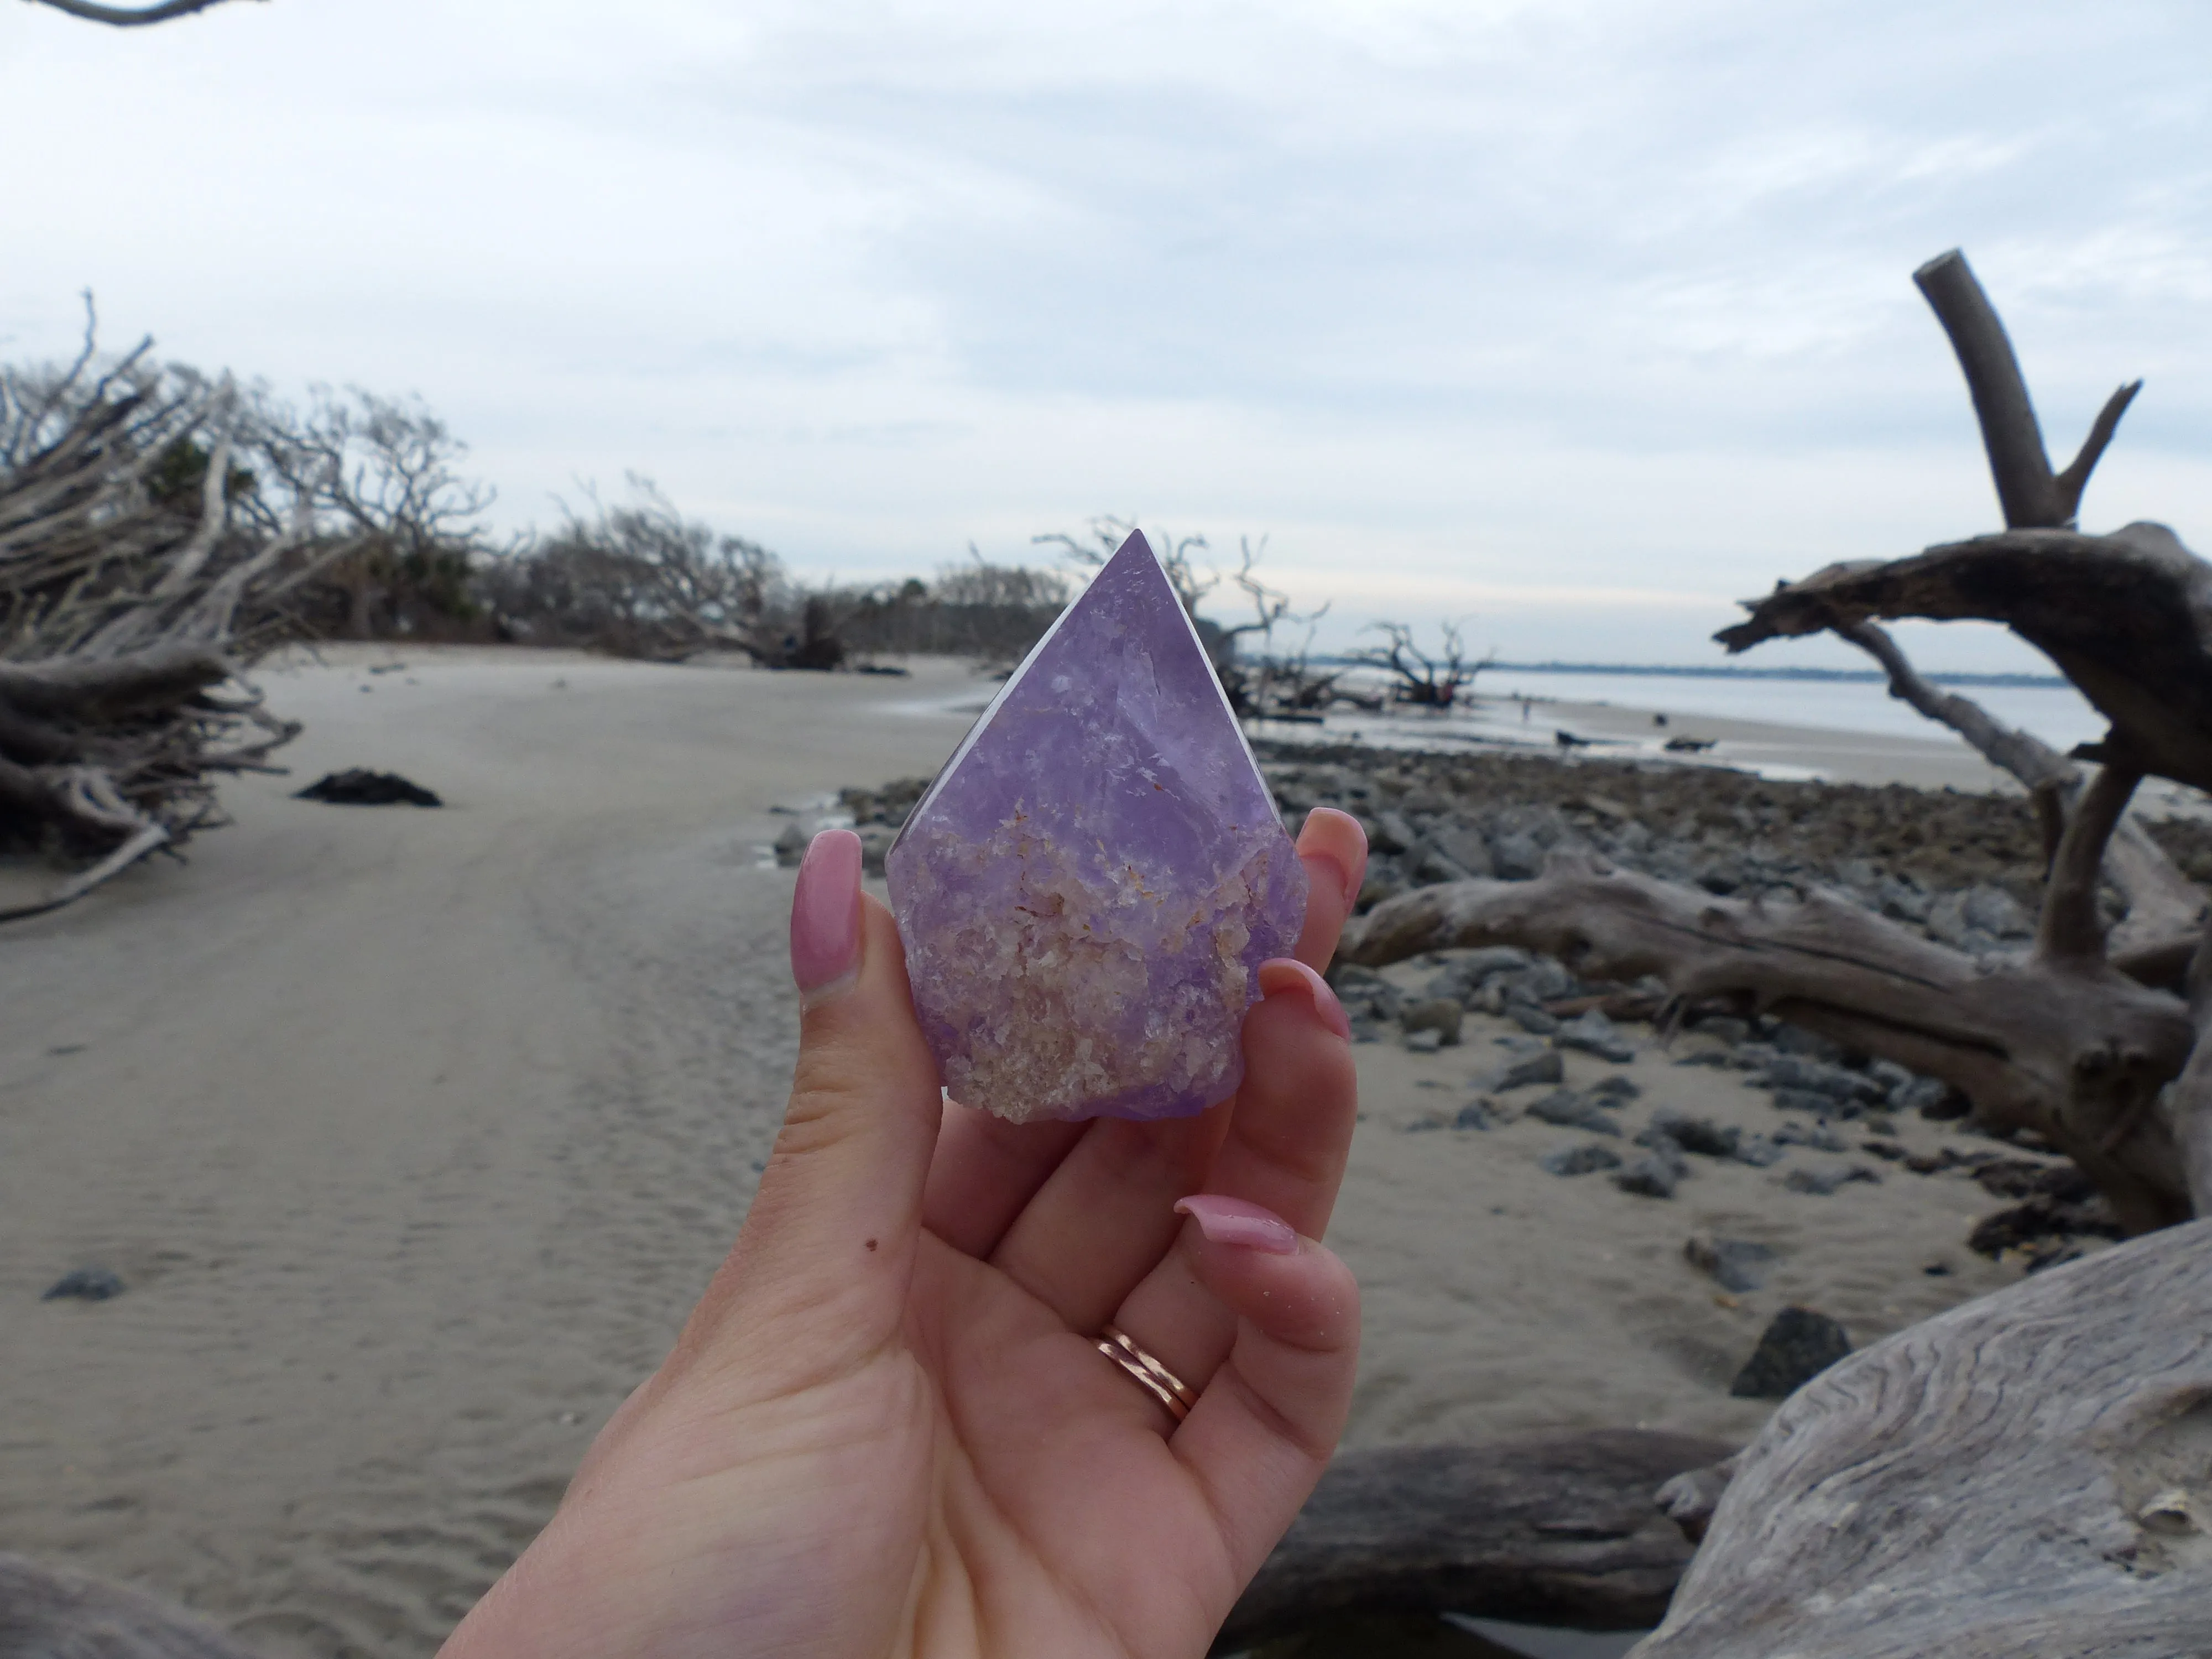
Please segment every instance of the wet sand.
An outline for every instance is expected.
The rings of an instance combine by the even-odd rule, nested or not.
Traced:
[[[345,651],[261,675],[277,711],[307,722],[285,778],[244,778],[224,791],[237,824],[193,843],[189,865],[143,867],[75,908],[0,933],[0,1544],[179,1597],[269,1655],[423,1656],[536,1530],[596,1427],[659,1357],[736,1229],[776,1121],[796,1031],[782,943],[792,877],[764,856],[786,805],[934,768],[990,688],[947,663],[896,680],[649,666],[542,653]],[[1422,1056],[1379,1043],[1358,1049],[1365,1110],[1334,1238],[1366,1285],[1366,1335],[1352,1443],[1455,1438],[1543,1425],[1647,1424],[1748,1436],[1767,1409],[1725,1392],[1764,1319],[1788,1299],[1832,1312],[1862,1341],[2014,1276],[1965,1252],[1966,1225],[1998,1205],[1959,1178],[1896,1174],[1822,1198],[1783,1190],[1780,1170],[1705,1164],[1669,1202],[1540,1173],[1534,1160],[1574,1134],[1523,1121],[1484,1133],[1419,1126],[1462,1103],[1504,1028],[1470,1018],[1467,1046]],[[1778,1114],[1728,1073],[1647,1052],[1626,1068],[1655,1100],[1771,1129]],[[1784,1254],[1772,1287],[1728,1304],[1680,1255],[1698,1227],[1771,1243]],[[444,810],[336,808],[288,799],[303,782],[349,765],[398,770],[446,796]],[[40,1303],[41,1289],[80,1266],[110,1267],[129,1285],[115,1301]],[[1916,1121],[1905,1138],[1931,1148],[1946,1138]]]

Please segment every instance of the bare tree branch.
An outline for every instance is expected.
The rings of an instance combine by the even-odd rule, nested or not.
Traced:
[[[1930,260],[1914,273],[1914,279],[1948,335],[1967,382],[2006,524],[2008,528],[2059,527],[2071,516],[2062,509],[2037,417],[2015,356],[2003,326],[1961,252],[1954,249]]]
[[[134,9],[95,3],[95,0],[31,0],[31,3],[45,5],[78,19],[121,27],[138,27],[156,24],[198,14],[222,3],[227,0],[167,0],[144,8]]]
[[[2071,527],[2077,520],[2080,501],[2092,472],[2115,434],[2119,421],[2144,384],[2139,378],[2118,388],[2100,410],[2075,459],[2054,480],[2065,526]]]

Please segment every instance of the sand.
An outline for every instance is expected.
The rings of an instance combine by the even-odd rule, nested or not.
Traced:
[[[177,1596],[269,1655],[423,1656],[541,1524],[598,1425],[659,1357],[735,1231],[777,1119],[795,1033],[782,939],[792,877],[764,855],[787,805],[935,767],[990,688],[947,663],[896,680],[629,665],[550,653],[343,650],[262,675],[276,708],[307,723],[286,779],[245,778],[225,791],[237,823],[62,912],[0,933],[0,1545]],[[1823,1309],[1866,1340],[2015,1276],[1964,1250],[1970,1221],[1999,1206],[1961,1178],[1898,1173],[1823,1199],[1784,1190],[1780,1171],[1705,1163],[1668,1202],[1540,1173],[1534,1158],[1576,1134],[1523,1121],[1485,1133],[1416,1126],[1456,1109],[1506,1027],[1471,1017],[1467,1045],[1428,1055],[1361,1046],[1364,1111],[1334,1238],[1366,1285],[1366,1337],[1351,1443],[1468,1437],[1534,1426],[1639,1424],[1749,1436],[1768,1409],[1725,1393],[1765,1317],[1790,1299]],[[1656,1100],[1771,1129],[1779,1115],[1729,1073],[1646,1051],[1626,1068]],[[446,796],[444,810],[335,808],[289,799],[289,789],[347,765],[397,769]],[[1771,1288],[1729,1302],[1680,1256],[1698,1228],[1770,1242],[1784,1253]],[[42,1288],[82,1265],[112,1268],[129,1287],[112,1302],[39,1302]],[[1948,1138],[1915,1121],[1905,1138],[1928,1150]]]

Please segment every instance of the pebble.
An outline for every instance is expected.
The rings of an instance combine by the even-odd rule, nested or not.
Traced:
[[[94,1302],[110,1299],[123,1293],[126,1287],[118,1276],[106,1269],[89,1267],[72,1270],[43,1292],[41,1301],[72,1298]]]
[[[1851,1352],[1851,1344],[1843,1327],[1832,1318],[1811,1310],[1792,1306],[1778,1312],[1730,1388],[1732,1397],[1783,1400]]]
[[[1741,1294],[1762,1288],[1777,1253],[1770,1246],[1749,1241],[1695,1233],[1685,1243],[1684,1257],[1729,1291]]]
[[[1614,1063],[1628,1063],[1635,1059],[1635,1049],[1601,1011],[1592,1008],[1571,1022],[1559,1026],[1552,1036],[1555,1047],[1587,1053]]]
[[[1788,1189],[1814,1195],[1831,1195],[1845,1185],[1859,1182],[1879,1183],[1881,1177],[1877,1172],[1863,1165],[1837,1164],[1820,1169],[1800,1168],[1792,1170],[1784,1176],[1783,1183]]]
[[[1571,1176],[1619,1167],[1622,1161],[1619,1155],[1601,1143],[1592,1142],[1555,1151],[1539,1159],[1539,1167],[1554,1176]]]

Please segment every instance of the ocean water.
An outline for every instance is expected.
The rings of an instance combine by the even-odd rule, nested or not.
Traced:
[[[1625,708],[1691,714],[1828,729],[1944,740],[1952,736],[1875,682],[1550,672],[1516,670],[1486,672],[1474,688],[1482,702],[1507,701],[1518,695],[1566,702],[1605,702]],[[2005,724],[2022,728],[2062,750],[2102,736],[2106,724],[2077,691],[2063,684],[2052,686],[1972,686],[1941,688],[1970,698]]]

